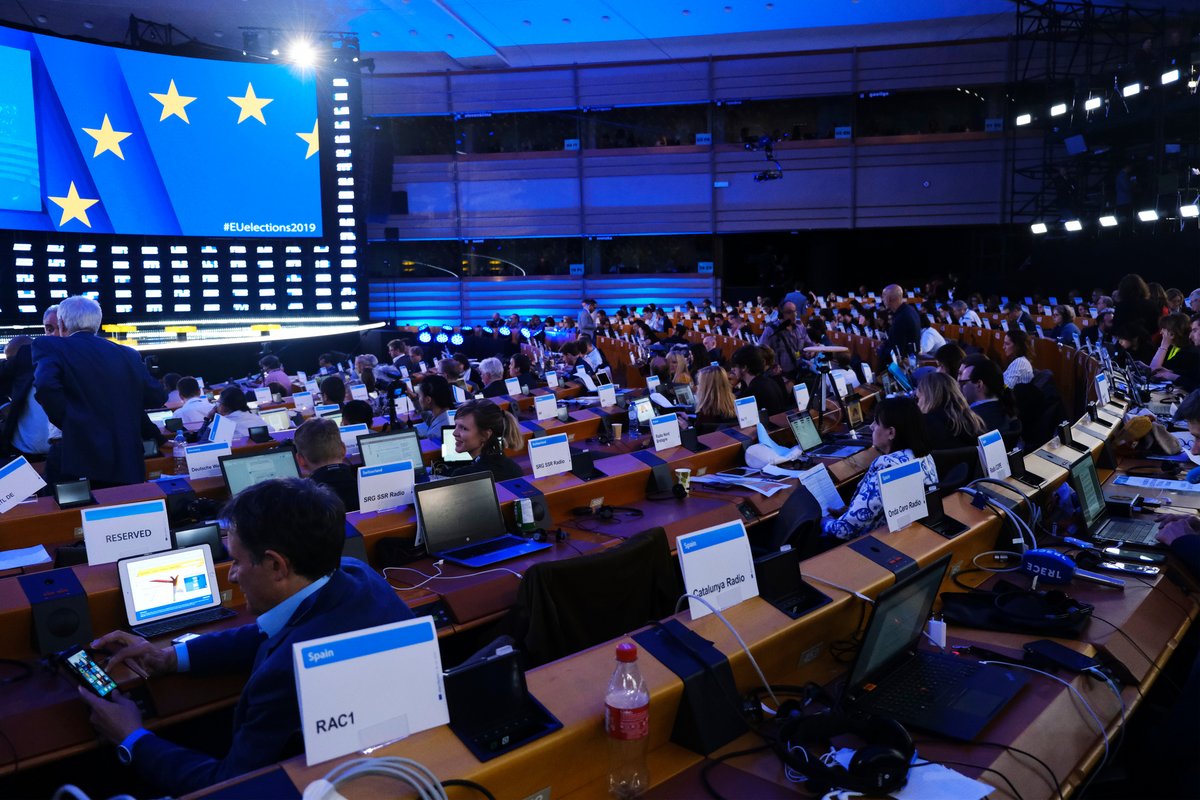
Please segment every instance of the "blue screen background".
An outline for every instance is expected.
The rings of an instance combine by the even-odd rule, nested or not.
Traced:
[[[319,153],[308,156],[309,143],[296,134],[312,134],[317,120],[316,79],[312,72],[275,64],[248,64],[138,52],[0,28],[0,228],[102,233],[221,237],[322,236]],[[188,122],[175,115],[160,120],[164,107],[151,93],[166,94],[172,80],[179,95],[196,98],[184,107]],[[85,209],[87,220],[64,219],[63,209],[48,198],[68,196],[72,182],[79,198],[98,201]],[[106,114],[113,130],[129,134],[118,143],[122,158],[110,150],[97,153],[97,140],[83,129],[102,129]],[[252,116],[238,123],[241,110],[229,97],[244,98],[250,85],[258,98],[272,100],[261,109],[265,124]],[[239,230],[226,223],[264,227]]]

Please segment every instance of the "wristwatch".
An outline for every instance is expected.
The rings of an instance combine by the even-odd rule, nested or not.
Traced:
[[[133,755],[130,748],[123,744],[119,744],[116,749],[116,752],[118,760],[123,766],[128,766],[132,763]]]

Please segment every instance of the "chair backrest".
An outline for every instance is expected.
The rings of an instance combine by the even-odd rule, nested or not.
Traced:
[[[821,506],[811,492],[802,485],[798,485],[792,491],[780,509],[772,525],[758,525],[751,529],[750,536],[752,547],[757,553],[776,553],[786,544],[795,545],[809,536],[819,532],[819,526],[822,515]]]
[[[676,562],[671,556],[665,532],[660,527],[647,530],[608,550],[569,559],[535,564],[525,572],[511,616],[513,636],[527,656],[527,666],[531,667],[569,655],[625,634],[655,620],[672,615],[683,588]]]
[[[979,462],[977,447],[973,446],[933,450],[930,454],[934,461],[939,478],[938,489],[959,488],[975,478],[980,477],[982,469]]]

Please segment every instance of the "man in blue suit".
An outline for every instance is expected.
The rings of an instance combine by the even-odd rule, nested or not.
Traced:
[[[82,690],[80,694],[92,709],[92,722],[103,737],[118,745],[117,756],[159,791],[182,795],[295,755],[299,750],[301,725],[292,656],[294,643],[410,619],[413,615],[391,586],[361,561],[342,557],[345,510],[335,494],[310,480],[276,479],[254,485],[235,496],[221,513],[229,528],[227,548],[232,560],[229,577],[244,593],[248,610],[258,615],[257,623],[208,634],[162,650],[131,634],[116,630],[93,643],[93,648],[112,653],[108,669],[126,661],[151,677],[180,671],[201,675],[244,672],[250,673],[234,712],[232,744],[226,757],[218,759],[171,743],[142,728],[141,713],[133,702],[116,692],[110,702]]]
[[[49,483],[88,477],[96,487],[140,483],[145,480],[141,424],[145,409],[161,406],[165,398],[162,387],[149,374],[136,351],[97,335],[102,319],[101,307],[93,299],[76,295],[62,300],[57,309],[57,336],[39,336],[32,344],[35,396],[52,425],[45,477]]]

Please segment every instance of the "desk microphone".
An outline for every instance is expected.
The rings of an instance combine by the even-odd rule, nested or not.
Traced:
[[[1060,585],[1070,583],[1073,577],[1116,588],[1124,588],[1125,583],[1122,579],[1113,578],[1077,568],[1074,560],[1059,552],[1045,548],[1027,550],[1022,556],[1021,570],[1032,576],[1035,582],[1039,581]]]

